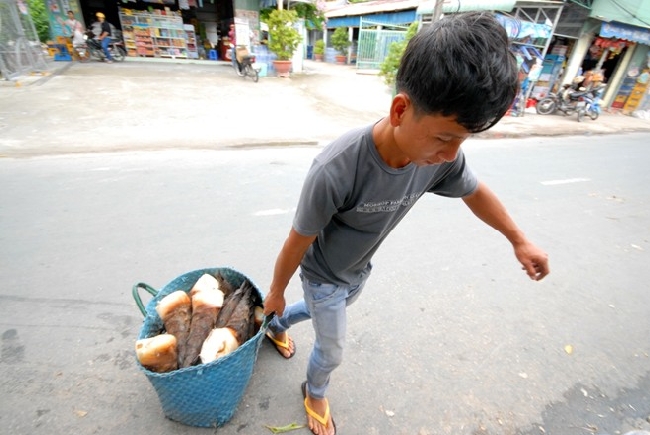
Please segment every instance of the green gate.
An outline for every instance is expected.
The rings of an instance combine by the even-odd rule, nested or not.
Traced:
[[[362,69],[379,70],[381,64],[388,54],[389,49],[392,43],[404,40],[406,35],[407,26],[388,25],[384,23],[373,22],[369,20],[365,20],[361,16],[357,52],[356,65],[357,69]]]

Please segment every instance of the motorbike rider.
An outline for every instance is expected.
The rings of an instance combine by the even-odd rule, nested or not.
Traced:
[[[99,40],[103,51],[106,58],[106,63],[113,63],[114,60],[111,55],[108,49],[111,39],[112,34],[110,25],[105,19],[105,15],[101,12],[97,12],[96,16],[100,23],[101,27],[101,32],[97,39]]]

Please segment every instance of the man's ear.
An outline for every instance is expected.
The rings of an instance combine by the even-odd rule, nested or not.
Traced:
[[[393,127],[398,127],[401,123],[403,119],[405,113],[411,103],[409,98],[406,94],[398,93],[393,99],[391,105],[389,117],[390,117],[390,122]]]

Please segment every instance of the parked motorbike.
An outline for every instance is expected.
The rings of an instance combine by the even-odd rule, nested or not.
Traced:
[[[84,36],[85,44],[74,46],[75,53],[80,62],[87,62],[91,60],[103,61],[106,58],[100,41],[94,38],[94,34],[88,30]],[[123,42],[118,39],[112,38],[110,44],[109,42],[108,50],[115,61],[120,62],[124,60],[126,56],[126,51]]]
[[[537,113],[543,115],[552,114],[558,111],[562,112],[565,115],[570,115],[577,111],[577,107],[581,97],[586,93],[586,90],[579,88],[579,84],[583,81],[584,77],[578,76],[569,84],[564,85],[561,91],[557,93],[549,93],[548,96],[540,100],[536,105],[536,109]]]
[[[254,54],[250,54],[246,46],[237,46],[235,52],[236,50],[236,60],[234,66],[237,74],[242,77],[251,77],[254,82],[258,82],[259,78],[259,70],[255,66],[255,62],[256,58]]]
[[[605,85],[601,84],[593,89],[582,97],[582,101],[580,102],[578,111],[577,115],[577,119],[580,123],[585,116],[589,116],[592,120],[596,120],[601,112],[600,103],[601,98]]]

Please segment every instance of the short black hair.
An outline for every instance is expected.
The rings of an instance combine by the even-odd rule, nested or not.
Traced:
[[[489,129],[501,119],[513,102],[519,87],[516,59],[510,50],[508,38],[505,30],[490,12],[471,12],[446,16],[432,24],[424,27],[410,40],[402,58],[396,78],[397,91],[409,95],[417,114],[440,114],[444,116],[455,116],[457,123],[474,133]]]

